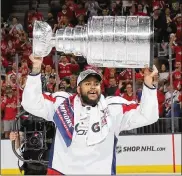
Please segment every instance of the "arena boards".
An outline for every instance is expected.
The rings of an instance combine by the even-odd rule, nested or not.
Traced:
[[[182,166],[181,165],[181,134],[177,134],[173,136],[171,135],[141,135],[123,136],[119,136],[118,143],[116,150],[117,166],[117,174],[120,175],[120,174],[125,175],[129,173],[132,175],[145,175],[151,173],[158,175],[170,175],[180,174]],[[14,154],[12,148],[10,140],[1,140],[1,175],[8,174],[20,174],[17,163],[18,163],[18,160]]]

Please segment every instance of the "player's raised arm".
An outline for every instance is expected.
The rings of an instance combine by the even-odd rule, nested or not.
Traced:
[[[143,88],[141,101],[139,106],[134,102],[129,102],[127,101],[122,103],[122,111],[121,109],[122,118],[118,115],[117,119],[116,117],[116,123],[117,127],[116,129],[118,134],[121,131],[125,130],[129,130],[149,125],[156,122],[158,120],[159,116],[158,107],[157,92],[156,88],[153,84],[153,79],[156,74],[158,74],[158,70],[154,65],[154,69],[151,73],[147,67],[145,70],[144,83]],[[117,97],[118,98],[122,99],[123,98]]]
[[[56,104],[55,106],[57,100],[55,96],[48,93],[43,93],[42,91],[41,72],[41,67],[43,59],[41,58],[37,58],[32,56],[34,55],[30,55],[30,60],[32,61],[33,67],[31,72],[28,76],[25,87],[23,93],[22,99],[22,103],[21,103],[24,109],[28,112],[36,116],[42,117],[43,118],[47,120],[51,120],[52,121],[55,111],[56,107]],[[67,96],[67,94],[63,92],[60,92],[61,95],[64,94],[62,99],[60,98],[59,97],[59,102],[63,101]]]

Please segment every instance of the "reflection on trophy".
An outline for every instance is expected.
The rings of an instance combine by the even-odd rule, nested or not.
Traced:
[[[73,53],[75,55],[80,55],[84,56],[87,60],[88,64],[101,67],[109,67],[138,68],[142,68],[146,65],[151,66],[154,55],[153,57],[153,36],[154,32],[153,27],[153,23],[150,17],[136,16],[94,16],[88,20],[87,26],[81,27],[80,26],[73,28],[69,27],[58,29],[54,35],[51,28],[46,22],[36,21],[34,25],[33,36],[33,53],[35,56],[44,57],[49,54],[53,47],[55,47],[57,51],[64,52],[65,54],[69,53]]]

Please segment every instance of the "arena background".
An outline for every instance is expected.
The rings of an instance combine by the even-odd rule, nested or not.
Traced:
[[[155,54],[154,63],[159,70],[159,76],[162,72],[161,67],[163,63],[168,68],[164,71],[170,75],[175,73],[175,63],[181,55],[181,45],[179,44],[179,50],[174,50],[171,59],[169,56],[169,44],[171,40],[169,36],[173,33],[180,36],[177,40],[181,41],[181,30],[176,19],[181,18],[178,15],[182,13],[182,6],[181,1],[175,0],[148,0],[143,7],[142,12],[137,12],[139,4],[141,2],[136,0],[134,5],[131,5],[129,0],[124,0],[121,6],[119,1],[103,0],[98,0],[100,8],[95,12],[84,9],[78,10],[76,6],[80,1],[75,1],[43,0],[38,1],[32,0],[1,0],[1,15],[3,19],[1,17],[1,24],[3,24],[1,32],[2,37],[1,42],[1,104],[4,97],[3,91],[10,86],[14,92],[15,97],[17,97],[16,107],[17,113],[20,112],[21,95],[26,75],[22,76],[20,81],[7,80],[8,75],[11,77],[13,68],[16,76],[20,73],[27,72],[26,68],[22,68],[23,61],[27,60],[28,56],[32,51],[25,42],[25,47],[19,47],[14,39],[8,38],[13,44],[12,48],[5,42],[5,38],[9,36],[9,31],[11,30],[12,18],[17,16],[18,23],[22,24],[23,28],[16,39],[21,42],[25,40],[31,43],[32,33],[32,18],[45,21],[48,19],[48,12],[52,13],[53,19],[49,22],[53,29],[60,17],[58,13],[65,2],[73,15],[67,14],[67,19],[60,24],[59,28],[68,26],[83,25],[87,22],[88,16],[95,13],[98,15],[131,15],[130,13],[137,15],[148,15],[152,16],[155,10],[161,9],[161,22],[166,27],[157,26],[162,32],[156,30],[155,47]],[[116,150],[117,154],[117,174],[127,174],[129,173],[142,175],[151,173],[156,174],[181,174],[181,132],[182,128],[181,119],[181,90],[175,87],[175,82],[178,78],[172,77],[172,83],[169,78],[166,83],[162,85],[165,90],[167,83],[172,84],[175,88],[175,91],[179,91],[179,97],[177,97],[177,102],[174,101],[170,104],[168,99],[165,96],[167,92],[163,91],[164,99],[161,104],[164,111],[160,117],[159,121],[152,125],[131,131],[121,132]],[[1,174],[20,174],[17,164],[17,159],[13,152],[10,140],[5,138],[2,122],[1,125]],[[49,64],[54,71],[53,74],[60,84],[56,82],[55,87],[65,87],[60,83],[65,79],[59,75],[58,61],[60,53],[53,50],[49,56],[45,58],[45,66],[42,73],[46,76],[46,70]],[[119,80],[123,79],[125,80],[129,79],[132,84],[133,94],[140,92],[140,88],[136,83],[138,79],[136,75],[139,71],[133,69],[130,73],[125,69],[116,69],[115,73],[120,76]],[[73,64],[79,64],[79,69],[72,73],[78,75],[81,70],[87,68],[86,59],[68,55],[67,59],[74,58]],[[173,107],[176,103],[180,105],[179,113],[173,109],[170,113],[166,112],[166,106]],[[166,24],[165,11],[168,7],[170,10],[171,25]],[[111,92],[108,85],[110,83],[105,83],[104,92],[106,96]],[[53,91],[48,79],[46,83],[46,90]],[[110,79],[105,73],[109,70],[105,67],[103,71],[106,79]],[[118,78],[116,78],[116,86],[119,86]],[[32,67],[28,62],[28,70]],[[175,11],[176,5],[180,7]],[[27,36],[26,40],[21,36]],[[171,31],[166,30],[170,27]],[[3,115],[1,113],[3,123]],[[131,7],[131,12],[129,10]],[[181,82],[181,77],[179,78]]]

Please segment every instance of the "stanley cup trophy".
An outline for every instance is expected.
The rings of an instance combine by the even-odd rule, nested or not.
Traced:
[[[145,65],[152,66],[153,62],[154,53],[153,48],[153,37],[154,33],[153,26],[153,22],[150,17],[138,16],[94,16],[88,20],[88,24],[86,26],[70,27],[62,28],[57,30],[55,35],[52,33],[52,29],[46,22],[36,21],[34,25],[33,34],[33,54],[38,57],[44,57],[48,55],[52,49],[52,47],[55,47],[57,51],[64,52],[65,54],[72,53],[77,56],[79,55],[84,56],[87,60],[88,64],[100,67],[132,68],[144,68]]]

